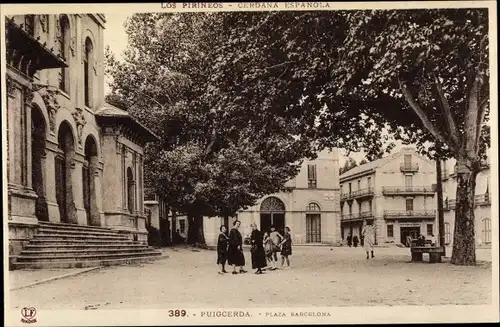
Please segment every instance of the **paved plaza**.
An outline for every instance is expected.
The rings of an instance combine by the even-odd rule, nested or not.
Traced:
[[[476,267],[456,266],[446,262],[440,264],[410,263],[409,249],[403,248],[376,248],[375,259],[366,260],[363,248],[295,246],[293,250],[292,269],[268,272],[256,276],[250,268],[250,252],[245,253],[248,273],[240,275],[218,275],[215,251],[203,250],[193,250],[189,248],[168,248],[162,250],[167,257],[150,263],[137,265],[108,267],[94,270],[40,284],[10,291],[10,308],[22,308],[28,305],[42,309],[108,309],[141,308],[155,309],[203,307],[207,308],[339,306],[376,306],[470,304],[490,304],[492,284],[491,250],[478,249],[478,260],[482,260]],[[38,276],[39,280],[69,273],[71,270],[48,271],[10,271],[10,289],[22,287],[22,283],[28,283],[30,276]]]

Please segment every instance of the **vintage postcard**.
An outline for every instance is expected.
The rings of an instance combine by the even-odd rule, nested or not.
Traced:
[[[236,325],[499,322],[499,290],[497,13],[495,1],[437,1],[373,2],[173,2],[114,4],[1,4],[1,73],[5,326]]]

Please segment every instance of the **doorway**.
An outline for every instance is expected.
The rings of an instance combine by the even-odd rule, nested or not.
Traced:
[[[271,225],[275,225],[277,231],[283,235],[285,227],[285,207],[283,202],[279,199],[275,197],[269,197],[264,200],[261,205],[260,210],[260,227],[262,232],[269,232]]]
[[[306,243],[321,243],[321,218],[320,214],[306,214]]]
[[[31,123],[32,121],[31,129],[32,159],[32,185],[33,189],[37,195],[37,198],[35,204],[35,215],[39,221],[49,221],[48,212],[48,208],[45,196],[44,177],[45,166],[44,162],[45,152],[46,130],[46,126],[44,118],[40,110],[37,106],[33,106],[31,113]]]
[[[74,152],[74,140],[72,131],[69,123],[64,122],[59,126],[58,137],[58,153],[55,160],[56,194],[56,198],[59,209],[60,217],[61,222],[77,224],[76,209],[73,202],[72,183],[72,163]]]
[[[417,239],[420,234],[420,227],[400,227],[400,240],[401,244],[406,244],[404,245],[409,246],[407,241],[407,237],[409,237],[412,239]]]

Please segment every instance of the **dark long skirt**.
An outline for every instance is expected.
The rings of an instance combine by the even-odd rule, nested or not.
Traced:
[[[230,246],[229,248],[228,255],[228,264],[230,265],[241,266],[245,266],[245,260],[243,252],[238,249],[238,248]]]
[[[267,266],[265,251],[263,247],[262,246],[258,246],[252,251],[251,255],[252,265],[252,269],[254,269],[263,268]]]

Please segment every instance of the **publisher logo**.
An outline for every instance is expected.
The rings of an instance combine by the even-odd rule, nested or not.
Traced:
[[[23,318],[21,318],[21,322],[29,324],[34,323],[37,321],[35,317],[36,317],[36,309],[33,307],[25,307],[21,310],[21,314]]]

